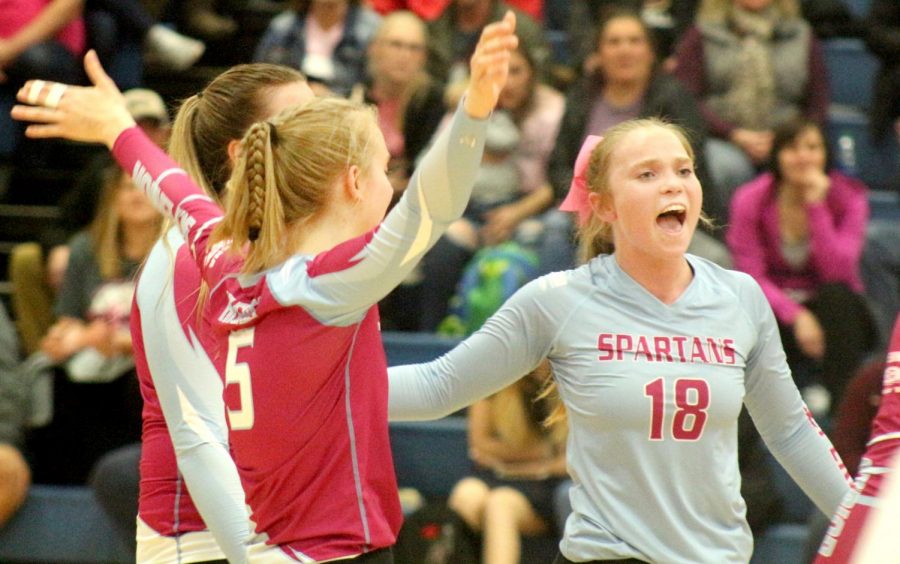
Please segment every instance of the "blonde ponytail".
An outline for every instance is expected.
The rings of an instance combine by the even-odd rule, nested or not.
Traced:
[[[378,132],[374,109],[338,98],[315,99],[302,106],[292,108],[272,119],[253,124],[242,140],[240,154],[228,184],[230,194],[225,216],[211,234],[211,243],[230,239],[231,252],[239,252],[248,244],[243,272],[257,272],[284,261],[290,254],[286,239],[288,226],[307,220],[322,209],[332,196],[336,181],[352,166],[357,166],[366,175],[371,168],[376,144],[372,142]]]

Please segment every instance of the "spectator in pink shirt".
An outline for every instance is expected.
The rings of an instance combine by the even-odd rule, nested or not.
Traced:
[[[838,403],[847,379],[858,367],[864,355],[874,344],[874,328],[864,299],[860,271],[860,260],[869,212],[866,188],[862,183],[830,168],[826,141],[820,127],[810,120],[795,119],[774,130],[771,171],[737,189],[731,204],[731,222],[726,238],[737,268],[751,274],[761,285],[778,321],[787,357],[799,387],[820,382],[830,394],[832,406]]]
[[[85,47],[85,31],[81,16],[83,0],[7,0],[0,3],[0,169],[12,157],[21,136],[18,125],[10,118],[9,113],[15,102],[15,93],[27,79],[48,79],[70,83],[79,83],[82,77],[79,58]]]

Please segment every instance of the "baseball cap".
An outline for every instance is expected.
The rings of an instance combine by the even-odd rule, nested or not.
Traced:
[[[127,109],[133,118],[137,121],[144,119],[155,119],[162,125],[168,125],[170,121],[169,115],[164,102],[157,92],[148,89],[136,88],[127,91],[123,93],[125,100]]]

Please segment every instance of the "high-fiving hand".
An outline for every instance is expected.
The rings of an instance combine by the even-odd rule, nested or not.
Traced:
[[[487,117],[497,104],[500,93],[506,84],[509,70],[510,52],[518,46],[518,39],[515,33],[516,22],[515,15],[508,10],[502,20],[488,25],[484,29],[470,61],[470,79],[464,104],[465,110],[471,117],[482,119]]]
[[[11,113],[16,120],[32,122],[26,129],[26,136],[33,138],[62,138],[78,141],[104,144],[111,148],[120,133],[135,124],[127,109],[123,96],[113,81],[104,71],[95,52],[91,49],[84,58],[85,70],[93,85],[89,88],[39,80],[30,80],[17,92],[17,100],[29,105],[15,105]]]

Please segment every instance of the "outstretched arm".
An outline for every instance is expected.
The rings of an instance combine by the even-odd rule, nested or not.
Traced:
[[[441,236],[452,222],[460,217],[466,208],[482,157],[487,117],[493,109],[506,82],[510,52],[517,45],[514,16],[510,11],[503,20],[486,26],[471,61],[472,80],[450,126],[442,131],[417,168],[402,198],[376,231],[342,244],[315,257],[306,269],[297,268],[289,261],[278,276],[268,276],[269,287],[279,303],[303,306],[321,321],[331,324],[346,324],[355,322],[374,304],[400,283]]]
[[[127,110],[123,96],[113,81],[104,71],[93,49],[85,57],[85,70],[93,85],[88,88],[30,79],[17,93],[18,100],[29,105],[16,105],[11,112],[15,119],[34,123],[26,127],[26,135],[31,138],[60,138],[89,143],[102,143],[109,147],[123,169],[132,175],[136,185],[145,192],[160,211],[174,220],[189,243],[196,260],[201,262],[209,227],[221,217],[221,211],[174,161],[143,134]]]
[[[775,318],[761,291],[757,288],[747,299],[752,316],[758,321],[759,340],[748,358],[745,379],[746,393],[744,402],[764,441],[778,461],[824,514],[831,515],[850,488],[851,480],[838,454],[803,402],[791,376],[783,350]]]
[[[482,328],[445,355],[433,362],[389,368],[389,419],[393,421],[438,419],[488,396],[511,384],[532,370],[546,357],[552,358],[554,338],[581,301],[560,300],[558,291],[554,291],[554,274],[531,282],[518,291],[486,322]]]

